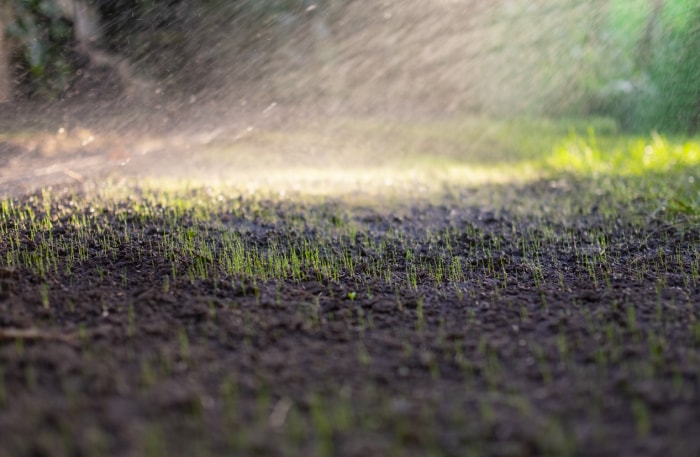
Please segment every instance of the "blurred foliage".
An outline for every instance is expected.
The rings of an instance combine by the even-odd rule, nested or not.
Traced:
[[[695,0],[544,0],[539,2],[515,0],[504,4],[496,16],[498,23],[506,24],[499,47],[493,50],[500,73],[492,75],[498,93],[490,97],[503,106],[508,106],[520,114],[542,114],[556,117],[583,115],[607,116],[616,120],[624,130],[643,132],[655,130],[671,133],[694,134],[700,127],[700,4]]]
[[[53,0],[15,0],[14,4],[15,18],[8,26],[6,32],[10,38],[15,39],[19,44],[20,52],[17,57],[19,67],[22,71],[20,77],[28,94],[48,98],[55,98],[65,89],[73,73],[78,56],[73,50],[72,24],[64,18]]]
[[[685,131],[690,134],[697,133],[700,126],[700,4],[696,4],[692,7],[688,7],[687,15],[682,12],[675,17],[670,15],[666,18],[667,33],[662,40],[649,71],[651,81],[658,87],[657,98],[650,100],[658,113],[650,119],[646,119],[647,123],[657,128]]]
[[[325,1],[311,3],[307,0],[204,0],[200,2],[190,2],[186,0],[82,0],[100,12],[102,39],[94,45],[129,59],[138,64],[139,71],[160,80],[194,85],[208,82],[203,76],[210,72],[217,58],[221,57],[221,32],[246,29],[253,39],[285,14],[302,11],[312,5],[321,5]],[[62,14],[56,0],[13,0],[14,19],[4,32],[15,42],[17,64],[20,69],[19,79],[24,93],[31,96],[52,99],[59,97],[69,84],[76,71],[90,60],[78,51],[73,34],[73,19]]]
[[[485,107],[490,104],[499,109],[485,109],[493,113],[581,116],[586,115],[613,117],[624,130],[697,133],[700,128],[700,4],[695,0],[545,0],[538,2],[515,0],[494,7],[499,22],[482,25],[488,45],[472,67],[486,70],[482,80]],[[85,0],[99,11],[103,36],[98,46],[130,59],[141,73],[175,87],[185,87],[193,93],[229,78],[233,72],[241,80],[247,65],[265,68],[261,63],[274,58],[270,48],[294,39],[288,35],[304,31],[303,12],[329,5],[334,0],[202,0],[196,3],[185,0]],[[54,98],[60,95],[77,69],[86,62],[76,50],[70,18],[62,17],[54,0],[14,0],[15,18],[6,31],[19,45],[17,56],[23,85],[30,94]]]
[[[591,112],[611,116],[617,119],[626,130],[646,131],[654,130],[695,135],[700,127],[700,5],[694,0],[612,0],[606,34],[610,37],[610,44],[608,48],[607,65],[614,70],[597,91],[590,94],[588,106]]]

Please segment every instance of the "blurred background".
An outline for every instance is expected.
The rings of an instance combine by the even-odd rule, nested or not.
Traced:
[[[0,111],[23,105],[100,106],[164,106],[175,114],[218,117],[228,109],[254,106],[261,110],[287,106],[317,114],[384,114],[433,117],[472,114],[501,117],[606,117],[624,131],[693,134],[700,128],[700,3],[692,0],[199,0],[0,0]]]

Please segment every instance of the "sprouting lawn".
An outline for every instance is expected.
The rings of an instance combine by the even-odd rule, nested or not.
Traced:
[[[438,121],[329,121],[282,131],[254,131],[230,143],[220,141],[201,151],[189,180],[147,172],[137,176],[111,175],[98,182],[55,186],[0,200],[0,433],[0,455],[131,454],[152,455],[695,455],[700,439],[689,431],[700,418],[700,231],[700,141],[659,136],[629,137],[604,120],[557,121],[462,119]]]

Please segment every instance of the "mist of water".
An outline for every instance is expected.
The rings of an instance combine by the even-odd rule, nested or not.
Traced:
[[[336,135],[343,119],[422,120],[474,117],[556,116],[587,113],[584,101],[594,83],[611,75],[600,75],[603,59],[615,54],[610,37],[601,32],[608,17],[608,1],[438,0],[327,0],[316,2],[292,2],[295,7],[269,9],[270,2],[232,2],[227,9],[218,4],[196,7],[182,3],[160,19],[164,25],[146,24],[140,36],[138,27],[133,28],[132,40],[112,40],[109,50],[129,65],[130,71],[115,81],[114,68],[87,67],[67,99],[57,104],[53,117],[22,115],[60,140],[98,149],[121,165],[137,157],[152,156],[151,167],[145,159],[138,162],[138,169],[178,171],[180,177],[191,171],[191,161],[174,159],[173,151],[182,151],[184,158],[211,148],[225,152],[225,146],[250,140],[259,131],[283,132],[287,128],[313,128],[318,136],[298,147],[258,137],[258,148],[231,148],[241,154],[243,149],[262,161],[265,170],[273,166],[258,156],[265,147],[278,165],[285,166],[285,157],[303,156],[304,148],[316,150],[311,159],[316,164],[335,162],[316,159],[326,137]],[[118,22],[101,24],[106,37],[125,24]],[[360,131],[355,139],[345,133],[345,140],[367,150]],[[329,147],[323,154],[336,156],[342,152]]]

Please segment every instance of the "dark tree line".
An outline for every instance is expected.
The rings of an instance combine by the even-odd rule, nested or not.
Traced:
[[[134,73],[124,69],[126,60],[139,64],[139,69],[148,76],[159,78],[167,77],[186,67],[193,67],[195,50],[214,45],[215,38],[207,38],[207,32],[214,29],[248,27],[252,37],[267,26],[266,21],[283,11],[303,10],[308,7],[306,0],[205,0],[197,2],[182,0],[0,0],[0,69],[0,99],[9,99],[10,95],[49,99],[60,97],[80,69],[90,64],[112,67],[115,73]]]

